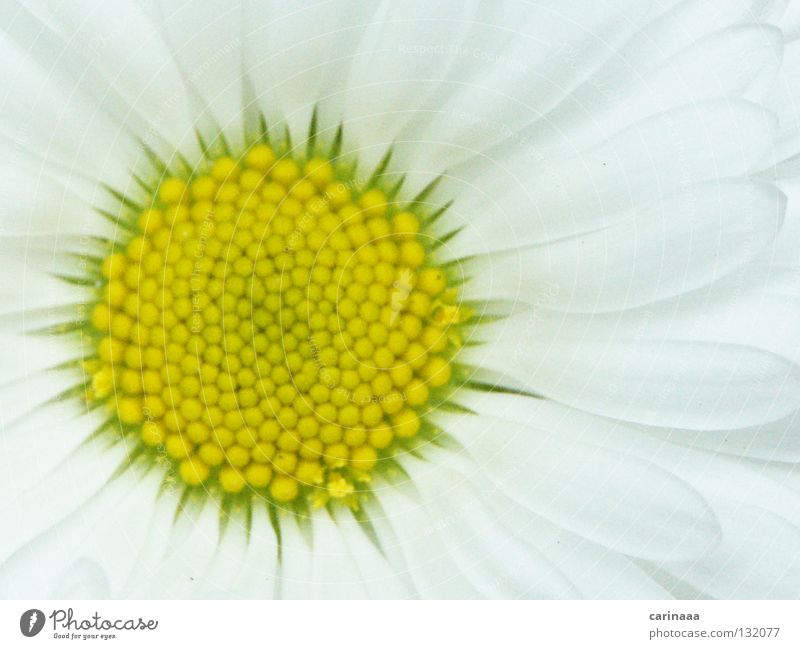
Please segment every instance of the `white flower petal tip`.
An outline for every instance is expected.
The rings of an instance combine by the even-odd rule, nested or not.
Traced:
[[[798,526],[761,508],[731,503],[725,509],[719,508],[723,515],[723,541],[718,548],[701,561],[689,562],[668,562],[657,566],[656,573],[666,573],[677,581],[676,592],[685,587],[688,593],[701,594],[719,599],[796,599],[800,593],[800,564],[795,553],[800,537]]]
[[[109,581],[104,571],[99,565],[90,559],[84,558],[76,561],[64,571],[57,584],[54,599],[105,599],[111,596]]]

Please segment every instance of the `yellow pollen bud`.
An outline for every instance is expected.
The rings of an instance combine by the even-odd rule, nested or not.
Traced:
[[[211,175],[218,183],[231,183],[237,180],[240,172],[239,167],[236,161],[229,157],[220,157],[212,164]]]
[[[226,492],[233,494],[241,492],[245,488],[246,481],[244,477],[237,469],[231,467],[227,467],[220,470],[218,477],[221,488]]]
[[[267,171],[271,166],[275,160],[275,155],[273,151],[269,146],[261,144],[253,146],[248,152],[245,157],[245,165],[262,173]]]
[[[184,182],[177,178],[168,178],[162,182],[159,188],[159,197],[161,201],[167,204],[173,204],[177,203],[183,199],[186,190],[186,186]]]
[[[276,476],[270,485],[270,492],[274,499],[283,503],[292,501],[297,497],[299,490],[298,484],[294,479],[287,476]]]
[[[179,464],[179,470],[181,478],[190,486],[195,486],[204,482],[209,477],[209,469],[199,458],[185,459]]]

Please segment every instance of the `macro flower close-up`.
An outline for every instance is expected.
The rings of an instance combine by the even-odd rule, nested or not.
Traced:
[[[4,89],[0,98],[0,323],[4,357],[0,390],[0,597],[16,599],[317,599],[763,599],[800,597],[800,103],[800,6],[787,0],[555,0],[366,2],[361,0],[72,2],[7,1],[0,20]]]

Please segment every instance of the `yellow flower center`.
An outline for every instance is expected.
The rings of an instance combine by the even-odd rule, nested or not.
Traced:
[[[151,456],[167,460],[186,486],[232,494],[255,493],[284,504],[304,497],[319,506],[333,497],[356,507],[359,492],[386,460],[409,448],[425,428],[425,412],[446,398],[453,371],[450,365],[460,340],[455,331],[463,315],[445,269],[434,265],[432,239],[421,235],[425,220],[413,207],[394,204],[374,181],[360,186],[345,167],[321,157],[303,160],[260,143],[249,148],[238,161],[225,155],[209,159],[189,177],[163,177],[133,226],[130,239],[102,259],[100,294],[91,312],[91,326],[97,337],[96,356],[85,363],[91,377],[87,398],[109,404],[125,431],[134,433]]]

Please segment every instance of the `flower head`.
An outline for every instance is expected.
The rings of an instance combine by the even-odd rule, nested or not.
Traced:
[[[26,7],[2,19],[9,92],[4,100],[3,251],[12,310],[4,319],[9,357],[3,391],[3,517],[16,523],[0,549],[0,592],[7,596],[472,597],[797,596],[796,529],[800,516],[792,469],[799,456],[794,418],[798,403],[795,123],[789,79],[796,59],[790,16],[768,3],[682,3],[654,8],[639,2],[382,3],[374,6],[338,0],[304,7],[272,3]]]
[[[426,420],[426,412],[447,402],[454,376],[453,362],[462,340],[458,328],[470,320],[469,307],[459,304],[457,265],[437,266],[433,259],[442,239],[426,238],[424,228],[445,210],[430,210],[424,202],[427,189],[408,202],[394,201],[403,180],[385,181],[389,154],[367,180],[358,181],[353,161],[338,159],[341,129],[323,153],[315,128],[316,114],[301,157],[288,141],[277,148],[266,130],[236,158],[209,153],[187,174],[172,174],[160,160],[154,166],[152,184],[142,183],[142,201],[119,194],[119,210],[106,215],[121,227],[121,241],[103,241],[104,251],[79,279],[97,291],[84,334],[96,347],[80,364],[87,403],[107,409],[110,435],[130,434],[130,460],[164,464],[187,493],[217,493],[222,499],[241,495],[240,504],[248,511],[254,498],[266,499],[271,507],[325,505],[332,499],[356,509],[375,472],[393,467],[395,455],[420,447],[443,433]],[[467,378],[469,369],[456,367],[456,373]]]

